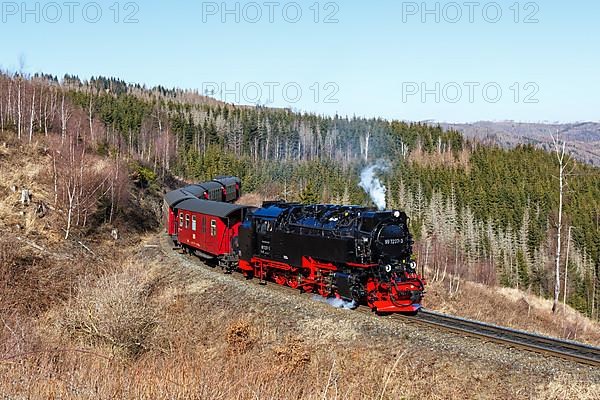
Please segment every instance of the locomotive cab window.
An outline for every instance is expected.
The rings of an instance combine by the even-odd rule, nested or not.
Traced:
[[[196,231],[197,229],[197,223],[196,216],[192,216],[192,223],[191,228],[192,226],[192,231]]]
[[[215,237],[217,234],[217,224],[216,220],[211,220],[211,236]]]
[[[268,232],[272,232],[273,228],[272,222],[268,220],[264,220],[260,221],[259,219],[256,224],[256,232],[260,234],[265,234]]]

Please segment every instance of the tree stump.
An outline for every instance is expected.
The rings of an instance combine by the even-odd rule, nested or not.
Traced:
[[[43,201],[41,201],[37,204],[36,211],[36,216],[37,214],[38,218],[42,218],[46,215],[48,211],[48,207],[46,205]]]
[[[29,190],[27,189],[23,189],[21,192],[21,203],[23,206],[27,206],[30,204],[31,200],[31,194]]]

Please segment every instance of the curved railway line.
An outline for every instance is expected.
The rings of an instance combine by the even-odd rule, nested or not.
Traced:
[[[401,320],[433,327],[447,331],[483,339],[517,348],[564,359],[600,368],[600,348],[577,342],[559,339],[519,330],[448,315],[423,309],[418,315],[413,317],[393,314],[392,318],[397,318]]]
[[[403,322],[417,324],[457,334],[478,338],[482,340],[501,344],[522,350],[531,351],[543,355],[561,358],[566,360],[600,368],[600,348],[577,342],[550,337],[519,330],[440,313],[424,309],[422,309],[417,316],[409,316],[398,314],[393,314],[381,317],[395,319]],[[271,289],[292,292],[298,296],[299,290],[275,284],[271,284]],[[372,311],[368,306],[361,306],[355,311],[371,315]],[[162,248],[173,254],[170,246],[168,245],[166,236],[161,242]],[[187,260],[194,260],[194,264],[206,266],[204,262],[196,257],[188,256]],[[239,280],[246,280],[242,275],[233,273],[232,277]]]

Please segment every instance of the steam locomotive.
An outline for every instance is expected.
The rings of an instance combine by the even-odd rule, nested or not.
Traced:
[[[365,304],[380,313],[399,312],[418,313],[424,289],[424,280],[417,274],[415,262],[411,259],[413,242],[408,227],[408,219],[405,213],[398,211],[376,211],[367,208],[352,206],[318,205],[307,206],[278,202],[267,202],[260,208],[249,214],[239,229],[239,269],[248,276],[255,276],[263,280],[273,280],[279,284],[301,289],[305,292],[314,292],[326,297],[338,297],[354,305]]]
[[[267,202],[258,208],[200,199],[187,195],[182,201],[172,202],[177,193],[166,195],[170,219],[169,232],[175,243],[189,253],[211,260],[227,272],[239,271],[249,278],[257,278],[263,283],[270,281],[328,298],[333,297],[344,300],[353,307],[365,304],[378,313],[396,313],[416,314],[421,306],[425,282],[417,273],[415,263],[412,259],[412,238],[409,231],[407,215],[400,211],[377,211],[364,207],[328,205],[305,205],[281,202]]]

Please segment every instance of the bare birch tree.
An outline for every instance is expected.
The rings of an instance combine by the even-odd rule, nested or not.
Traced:
[[[559,301],[560,287],[560,272],[561,250],[561,239],[564,189],[565,183],[565,173],[568,160],[568,156],[566,154],[566,142],[560,138],[560,133],[557,131],[556,136],[552,135],[555,153],[559,164],[559,204],[557,228],[557,237],[556,246],[557,246],[555,262],[555,279],[553,303],[552,310],[554,314],[557,310]]]
[[[61,113],[60,117],[61,123],[61,140],[64,141],[67,131],[67,126],[68,122],[71,117],[71,112],[70,108],[67,103],[66,105],[65,102],[65,95],[64,90],[62,94],[61,107]]]
[[[570,254],[571,234],[573,228],[575,228],[571,225],[568,230],[567,243],[566,257],[564,273],[564,283],[563,306],[566,311],[567,290],[567,286],[568,282],[567,280],[568,274],[569,256]]]
[[[32,93],[31,108],[30,112],[29,131],[29,140],[30,144],[32,142],[34,125],[35,113],[36,90],[35,86],[32,86]]]
[[[0,97],[0,132],[3,132],[4,130],[5,125],[4,104],[2,100],[2,97]],[[4,93],[4,89],[3,85],[4,81],[3,76],[0,75],[0,93]]]
[[[18,75],[17,82],[17,137],[20,141],[21,138],[22,130],[22,124],[21,126],[22,118],[22,79],[21,75]]]

